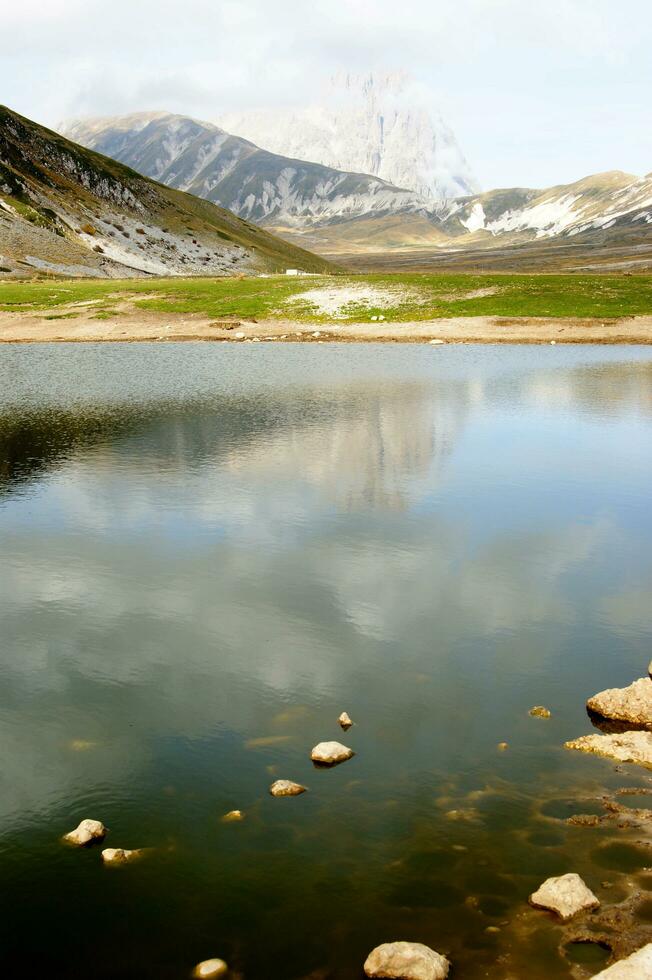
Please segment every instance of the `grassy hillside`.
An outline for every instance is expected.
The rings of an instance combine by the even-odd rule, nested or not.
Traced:
[[[277,272],[291,266],[314,272],[332,271],[333,265],[272,235],[217,206],[144,177],[120,163],[86,149],[0,105],[0,275],[37,274],[116,277],[158,275],[228,275],[260,271]]]

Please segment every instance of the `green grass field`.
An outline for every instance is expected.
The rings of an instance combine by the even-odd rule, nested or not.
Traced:
[[[307,291],[323,291],[344,297],[334,316],[340,322],[365,321],[379,315],[388,321],[426,320],[455,316],[614,318],[652,313],[652,276],[507,275],[477,275],[383,274],[373,275],[291,278],[283,277],[232,279],[185,279],[38,281],[7,281],[0,283],[0,310],[58,317],[90,314],[104,320],[117,316],[116,305],[128,300],[133,308],[164,313],[198,314],[212,318],[228,317],[265,319],[284,318],[321,324],[334,317],[311,298],[300,297]],[[71,309],[71,304],[89,304]]]

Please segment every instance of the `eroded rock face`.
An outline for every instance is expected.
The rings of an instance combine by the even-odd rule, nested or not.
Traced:
[[[293,796],[299,795],[307,791],[306,787],[293,781],[281,779],[282,780],[277,780],[270,786],[270,794],[276,797]]]
[[[219,978],[227,976],[228,972],[228,967],[225,961],[216,958],[200,962],[194,969],[192,976],[198,980],[216,980]]]
[[[342,712],[338,719],[338,721],[343,730],[347,730],[352,727],[353,723],[350,717],[347,712]]]
[[[621,688],[608,689],[597,694],[587,701],[587,707],[589,711],[602,717],[614,721],[624,722],[641,727],[647,727],[652,728],[652,679],[646,677],[637,680],[627,687]]]
[[[555,912],[562,920],[566,921],[582,911],[599,907],[600,903],[596,896],[590,891],[580,876],[574,873],[570,873],[562,876],[549,878],[529,898],[530,904],[537,908],[541,908]]]
[[[101,854],[103,862],[107,864],[124,864],[138,859],[144,855],[144,849],[135,849],[131,850],[119,848],[108,848],[103,850]]]
[[[85,819],[80,822],[77,828],[64,836],[64,840],[73,844],[81,846],[85,846],[95,840],[102,840],[105,836],[107,831],[104,825],[99,821],[91,819]]]
[[[652,942],[628,957],[614,964],[595,976],[593,980],[652,980]]]
[[[345,746],[338,742],[332,741],[320,743],[313,748],[311,754],[312,761],[322,765],[336,765],[351,758],[355,754],[352,749]]]
[[[374,978],[393,978],[393,980],[446,980],[451,965],[445,957],[423,944],[398,941],[378,945],[369,955],[364,965],[364,970],[367,977]]]
[[[652,733],[647,731],[628,731],[623,733],[602,735],[596,734],[588,735],[565,743],[565,748],[593,753],[623,762],[631,762],[652,768]]]

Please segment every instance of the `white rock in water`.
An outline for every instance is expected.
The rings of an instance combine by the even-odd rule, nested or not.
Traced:
[[[353,724],[351,719],[347,712],[342,712],[338,719],[339,724],[344,730],[348,730]]]
[[[565,743],[565,748],[593,753],[623,762],[630,762],[652,768],[652,733],[647,731],[629,731],[624,733],[614,734],[591,734]]]
[[[131,850],[119,848],[109,848],[103,850],[101,854],[104,863],[111,864],[123,864],[137,859],[141,857],[143,853],[143,849],[139,849]]]
[[[312,761],[324,765],[334,765],[350,759],[355,754],[353,750],[345,746],[338,742],[332,741],[320,743],[313,748],[311,754]]]
[[[228,967],[224,960],[215,958],[198,963],[194,970],[192,976],[198,980],[213,980],[226,976],[228,972]]]
[[[600,903],[596,896],[590,891],[580,876],[574,873],[570,873],[562,876],[549,878],[529,897],[529,901],[533,906],[553,911],[564,921],[568,920],[581,911],[599,907]]]
[[[593,980],[652,980],[652,943],[643,947],[628,957],[615,963],[603,971],[594,976]]]
[[[429,341],[430,346],[431,345],[440,345],[445,343],[446,342],[442,339],[438,338],[434,338]]]
[[[270,790],[271,795],[277,797],[294,796],[299,795],[307,791],[306,787],[289,780],[281,779],[276,781],[271,785]]]
[[[587,701],[587,709],[609,720],[621,721],[637,725],[644,725],[652,727],[652,679],[647,677],[637,680],[627,687],[623,688],[608,689],[597,694]]]
[[[397,941],[379,945],[369,955],[364,965],[364,970],[367,977],[374,978],[394,978],[394,980],[445,980],[449,973],[450,963],[446,958],[425,945],[418,943]]]
[[[77,845],[83,846],[94,840],[102,840],[107,832],[105,826],[99,821],[88,819],[83,819],[76,829],[65,835],[63,839]]]

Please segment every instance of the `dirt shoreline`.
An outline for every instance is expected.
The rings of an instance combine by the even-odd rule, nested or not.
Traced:
[[[436,340],[446,343],[513,343],[532,344],[543,343],[652,344],[652,316],[623,317],[618,319],[463,317],[425,321],[342,323],[337,321],[315,324],[289,320],[212,320],[204,316],[141,312],[121,314],[109,320],[83,315],[70,319],[15,313],[0,313],[0,343],[201,341],[246,343],[262,341],[287,342],[349,342],[425,343]]]

